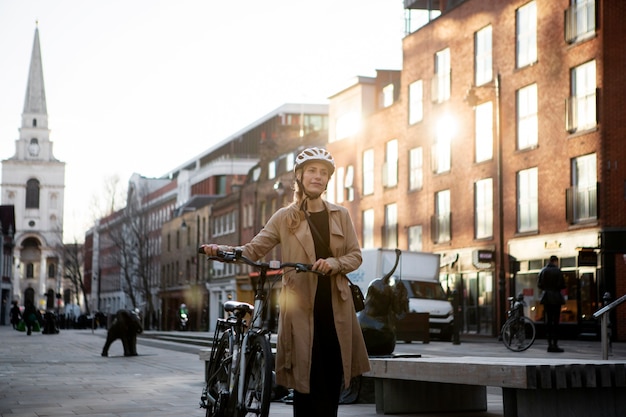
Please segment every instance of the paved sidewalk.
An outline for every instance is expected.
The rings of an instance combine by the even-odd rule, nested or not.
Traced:
[[[34,334],[30,336],[13,330],[10,326],[0,326],[0,416],[23,417],[59,417],[72,416],[105,417],[141,417],[204,416],[204,411],[197,406],[202,387],[203,365],[198,359],[198,346],[167,346],[167,343],[140,338],[137,357],[123,357],[122,344],[118,340],[111,346],[109,358],[102,358],[100,354],[106,335],[106,330],[63,330],[57,335]],[[508,351],[494,338],[473,338],[458,345],[440,342],[406,344],[398,344],[396,351],[420,351],[423,355],[498,356],[517,355],[521,358],[531,355],[545,355],[545,347],[540,340],[529,351],[516,354]],[[600,342],[563,341],[566,352],[558,357],[600,359]],[[439,414],[448,417],[498,417],[503,415],[500,389],[488,388],[488,412],[481,413]],[[340,416],[377,417],[373,404],[340,405]],[[291,406],[274,401],[269,414],[273,417],[293,416]],[[626,359],[626,345],[614,344],[611,359]],[[420,414],[420,417],[431,417],[437,414]]]

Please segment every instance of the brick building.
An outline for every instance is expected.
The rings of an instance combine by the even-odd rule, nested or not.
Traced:
[[[522,292],[526,298],[528,316],[541,321],[540,292],[536,286],[537,274],[551,255],[558,255],[567,280],[566,302],[562,310],[562,327],[569,337],[597,334],[598,327],[591,315],[602,306],[605,291],[616,298],[626,293],[626,197],[624,105],[624,52],[626,3],[615,0],[497,0],[433,1],[405,0],[408,33],[403,40],[403,67],[401,71],[379,71],[375,77],[362,77],[330,98],[329,148],[339,164],[329,197],[349,207],[364,247],[387,247],[435,252],[442,255],[441,279],[445,289],[462,294],[462,331],[496,336],[503,321],[507,297]],[[626,339],[626,307],[617,308],[613,318],[619,339]],[[420,16],[427,16],[420,26],[413,27]]]

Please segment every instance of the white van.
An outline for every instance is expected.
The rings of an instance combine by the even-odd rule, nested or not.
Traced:
[[[429,313],[429,332],[431,337],[450,341],[453,334],[453,308],[444,291],[439,280],[440,256],[432,253],[409,251],[402,251],[399,263],[393,275],[396,280],[401,280],[407,288],[409,299],[409,311],[419,313]],[[368,287],[372,281],[383,276],[394,267],[396,256],[395,250],[379,248],[375,249],[362,249],[363,262],[358,269],[348,274],[353,283],[357,284],[366,296]]]

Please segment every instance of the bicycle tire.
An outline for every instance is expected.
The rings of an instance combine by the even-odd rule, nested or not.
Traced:
[[[230,345],[231,331],[226,331],[221,337],[216,347],[216,351],[211,356],[212,360],[206,363],[205,368],[205,373],[206,393],[217,400],[216,404],[206,403],[206,417],[223,417],[227,415],[227,411],[229,400],[228,396],[229,378],[232,359],[230,352]]]
[[[246,372],[244,378],[244,401],[243,408],[239,414],[240,417],[247,417],[251,416],[264,417],[268,417],[271,399],[273,381],[272,374],[274,366],[270,342],[266,335],[258,334],[251,337],[247,354]]]
[[[536,336],[536,331],[534,322],[527,317],[523,316],[518,318],[511,318],[506,321],[502,328],[501,334],[503,343],[510,351],[520,352],[526,350],[531,347],[535,340]]]

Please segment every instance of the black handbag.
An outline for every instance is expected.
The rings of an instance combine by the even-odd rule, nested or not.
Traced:
[[[353,301],[353,304],[356,312],[362,311],[365,306],[364,302],[365,298],[359,286],[354,284],[345,274],[342,274],[348,281]],[[321,237],[317,229],[314,225],[310,220],[309,213],[301,207],[305,214],[306,218],[311,230],[315,233],[318,239],[323,242],[324,241]],[[332,255],[332,250],[328,246],[328,250]]]
[[[359,286],[352,283],[352,282],[348,277],[344,275],[348,281],[350,289],[352,296],[354,307],[356,312],[362,311],[365,306],[364,301],[364,296]]]

